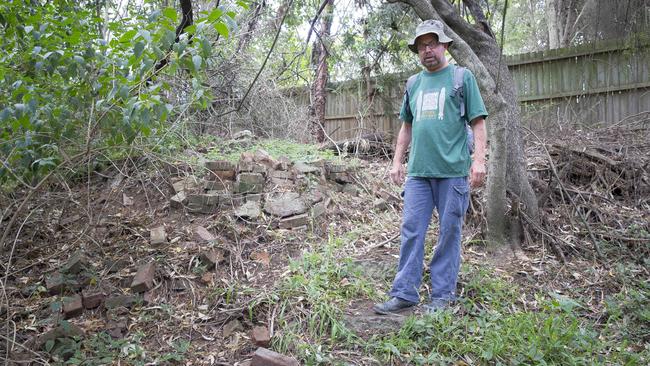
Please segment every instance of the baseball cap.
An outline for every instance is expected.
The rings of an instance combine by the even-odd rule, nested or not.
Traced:
[[[438,42],[443,43],[450,43],[454,41],[444,33],[444,26],[441,21],[429,19],[422,22],[416,27],[415,36],[408,44],[409,49],[414,53],[418,53],[416,42],[417,38],[423,35],[431,33],[438,35]]]

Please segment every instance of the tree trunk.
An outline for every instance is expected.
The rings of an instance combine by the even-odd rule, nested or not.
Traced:
[[[510,219],[506,214],[506,192],[510,192],[518,196],[524,206],[521,210],[534,220],[539,220],[537,201],[536,197],[527,179],[523,153],[523,147],[520,132],[520,115],[519,106],[516,102],[516,94],[514,82],[505,62],[501,58],[501,51],[494,37],[488,32],[465,21],[447,0],[401,0],[412,6],[421,19],[440,19],[449,26],[449,35],[454,41],[449,51],[458,63],[470,69],[475,75],[490,115],[487,125],[489,145],[488,176],[486,192],[487,204],[486,213],[488,242],[493,248],[506,243],[506,224]]]
[[[312,134],[317,142],[322,143],[325,139],[325,134],[324,130],[325,122],[326,92],[326,87],[329,75],[327,59],[328,57],[328,42],[332,23],[332,19],[334,0],[327,0],[326,7],[321,18],[320,35],[314,40],[314,49],[313,60],[316,64],[315,79],[312,88],[312,105],[310,110],[312,125]]]
[[[548,49],[554,49],[559,48],[559,28],[558,21],[556,15],[557,14],[556,7],[556,2],[559,0],[545,0],[545,10],[547,22],[548,40]]]
[[[266,5],[264,1],[253,3],[253,8],[251,12],[251,17],[248,22],[247,30],[240,35],[238,42],[237,49],[235,53],[238,54],[247,47],[253,33],[257,27],[258,22],[261,15],[261,11]]]

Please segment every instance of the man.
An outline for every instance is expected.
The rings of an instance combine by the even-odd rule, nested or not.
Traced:
[[[390,177],[395,184],[402,184],[406,175],[402,163],[407,147],[411,145],[408,166],[408,176],[404,189],[404,211],[401,232],[401,246],[398,267],[388,301],[374,306],[374,311],[382,315],[406,309],[419,303],[418,289],[421,285],[425,235],[435,206],[438,212],[440,227],[438,242],[430,265],[431,287],[431,302],[426,308],[429,313],[446,307],[455,297],[457,279],[460,263],[460,251],[462,223],[469,204],[469,188],[482,186],[486,172],[485,156],[486,144],[485,119],[488,115],[473,75],[468,69],[462,74],[465,116],[461,117],[461,106],[458,96],[454,95],[454,71],[456,66],[448,64],[445,53],[452,41],[444,32],[443,23],[435,20],[426,20],[417,26],[415,36],[408,46],[417,55],[424,69],[407,86],[400,114],[403,122],[398,137]],[[470,156],[465,118],[470,121],[475,147],[474,154]]]

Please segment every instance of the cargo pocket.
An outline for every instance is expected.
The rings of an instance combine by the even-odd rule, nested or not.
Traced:
[[[453,189],[450,196],[450,202],[449,209],[452,214],[458,217],[463,217],[468,209],[469,203],[469,186],[467,183],[463,185],[456,185],[452,187]]]

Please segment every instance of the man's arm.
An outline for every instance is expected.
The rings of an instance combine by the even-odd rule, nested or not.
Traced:
[[[396,184],[400,185],[403,183],[405,176],[405,169],[403,163],[404,157],[407,149],[410,144],[412,136],[412,125],[409,123],[403,122],[397,138],[395,152],[390,173],[391,180]]]
[[[483,184],[486,174],[486,164],[485,159],[486,151],[487,137],[485,125],[485,121],[483,117],[478,117],[473,120],[471,124],[474,137],[475,150],[474,151],[470,172],[470,187],[475,188],[479,187]]]

